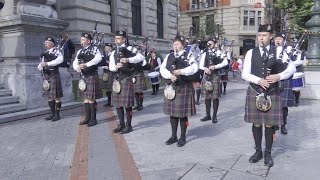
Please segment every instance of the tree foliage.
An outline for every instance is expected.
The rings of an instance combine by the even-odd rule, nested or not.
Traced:
[[[290,28],[295,29],[300,29],[298,30],[305,29],[305,24],[311,17],[311,8],[313,4],[313,0],[275,0],[274,6],[280,9],[284,9],[288,13],[290,20],[289,24]]]

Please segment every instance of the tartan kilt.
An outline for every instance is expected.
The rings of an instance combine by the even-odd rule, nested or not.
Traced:
[[[147,87],[145,77],[144,72],[140,72],[140,73],[134,76],[135,78],[136,76],[136,83],[133,84],[133,89],[134,93],[146,91],[144,90],[147,90]]]
[[[121,86],[121,90],[119,94],[116,93],[112,91],[112,105],[116,107],[126,107],[126,108],[134,106],[134,98],[133,85],[132,78],[130,77],[121,81],[120,82]]]
[[[225,70],[221,71],[220,78],[221,78],[221,82],[225,82],[229,81],[228,76],[228,74],[229,70],[223,69]]]
[[[109,76],[108,81],[103,81],[102,79],[102,84],[103,86],[106,90],[108,92],[112,91],[113,82],[115,77],[116,77],[115,73],[108,70],[104,70],[104,73],[107,73]]]
[[[91,76],[85,77],[83,78],[86,84],[86,87],[85,91],[80,91],[79,89],[80,94],[80,98],[81,97],[84,99],[88,99],[93,100],[98,99],[103,97],[100,85],[100,80],[98,75],[97,73]]]
[[[220,98],[221,94],[220,93],[220,75],[216,76],[211,75],[213,76],[211,77],[207,77],[208,78],[212,79],[211,82],[213,85],[214,86],[213,91],[207,91],[205,88],[205,84],[206,80],[204,79],[201,84],[202,93],[206,99],[213,98],[211,99],[216,99]],[[206,74],[204,78],[206,78],[206,76],[208,75]]]
[[[288,78],[290,79],[283,80],[280,82],[282,87],[283,87],[283,91],[281,93],[282,107],[293,107],[294,105],[294,96],[292,88],[292,78]]]
[[[50,89],[47,91],[43,90],[43,97],[54,98],[59,98],[63,97],[62,85],[61,80],[60,73],[55,74],[57,75],[50,75],[46,74],[44,75],[46,80],[48,80],[50,85]]]
[[[183,118],[184,117],[192,116],[196,115],[196,109],[195,104],[194,91],[193,84],[191,83],[186,83],[188,84],[176,86],[176,95],[174,99],[173,100],[169,100],[164,97],[164,114],[169,115],[175,117]]]
[[[270,95],[272,104],[272,106],[270,110],[266,112],[263,112],[257,109],[256,104],[256,99],[257,93],[249,86],[246,97],[245,114],[244,121],[248,123],[260,124],[271,125],[283,125],[283,116],[282,109],[280,92],[276,92],[272,95]]]

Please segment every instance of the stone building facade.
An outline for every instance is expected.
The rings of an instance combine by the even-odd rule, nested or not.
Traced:
[[[70,39],[79,47],[80,34],[83,32],[92,32],[96,19],[99,23],[97,29],[100,33],[106,33],[105,42],[113,42],[115,30],[127,30],[131,42],[141,43],[148,35],[149,39],[148,44],[150,48],[155,46],[160,52],[167,53],[171,48],[171,42],[177,32],[177,20],[178,12],[176,0],[0,0],[0,92],[2,87],[11,91],[13,96],[20,97],[19,102],[27,109],[41,107],[46,104],[46,100],[42,96],[41,88],[42,80],[41,74],[36,68],[39,61],[39,55],[44,50],[43,41],[46,36],[58,37],[63,33],[69,34]],[[63,101],[70,102],[74,100],[72,89],[72,79],[67,72],[65,68],[60,69],[63,81],[64,96]]]
[[[178,31],[186,36],[192,35],[190,28],[196,29],[200,27],[205,27],[207,19],[213,19],[216,24],[224,29],[224,37],[228,40],[229,44],[233,38],[235,40],[233,48],[233,55],[241,55],[246,53],[246,51],[250,49],[256,45],[256,36],[258,25],[266,22],[266,15],[265,6],[266,8],[265,0],[194,0],[180,0],[180,5],[181,13],[179,19],[179,27]]]

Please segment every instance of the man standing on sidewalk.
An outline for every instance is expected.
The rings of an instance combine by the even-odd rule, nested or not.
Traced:
[[[202,56],[200,62],[200,66],[199,68],[205,72],[202,83],[202,92],[204,93],[205,97],[206,116],[199,120],[203,121],[207,121],[212,119],[212,123],[217,123],[217,114],[219,105],[220,89],[220,78],[219,69],[220,69],[228,65],[228,63],[227,58],[222,59],[221,56],[221,51],[215,49],[216,43],[217,42],[213,39],[209,39],[207,43],[208,51],[204,54]],[[211,119],[211,117],[210,108],[211,110],[211,100],[213,103],[213,115]]]
[[[252,129],[255,145],[256,153],[249,158],[249,162],[256,163],[263,158],[261,143],[262,141],[262,126],[265,125],[265,140],[266,146],[264,156],[264,162],[265,166],[272,167],[274,163],[271,156],[272,144],[273,144],[274,126],[278,124],[282,124],[283,118],[279,85],[279,81],[290,77],[295,68],[292,62],[290,62],[286,69],[281,61],[276,60],[277,50],[269,44],[272,37],[272,26],[268,24],[265,25],[260,25],[258,29],[258,35],[257,35],[259,46],[252,49],[247,52],[244,63],[242,78],[250,83],[246,97],[245,114],[244,121],[253,124]]]
[[[56,121],[60,119],[60,114],[59,114],[61,107],[61,97],[63,97],[63,93],[62,88],[61,79],[59,71],[59,64],[63,63],[63,58],[62,54],[59,49],[56,49],[55,46],[56,43],[54,39],[50,37],[47,37],[44,44],[46,49],[46,51],[45,52],[41,54],[41,61],[39,65],[38,64],[38,69],[42,71],[44,80],[43,81],[43,96],[48,97],[48,104],[50,108],[52,114],[44,119],[49,120]]]

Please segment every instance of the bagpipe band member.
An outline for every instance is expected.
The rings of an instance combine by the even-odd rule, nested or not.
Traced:
[[[147,87],[144,73],[143,68],[147,63],[144,56],[137,50],[132,52],[135,54],[135,58],[133,58],[129,59],[129,63],[132,63],[134,68],[133,77],[133,90],[135,95],[136,105],[131,109],[139,111],[143,110],[143,102],[144,96],[143,91],[147,90]]]
[[[221,56],[222,52],[219,50],[215,50],[216,42],[214,39],[210,39],[207,43],[208,49],[206,53],[201,57],[200,65],[200,69],[204,70],[204,75],[202,83],[202,89],[204,96],[205,94],[205,98],[206,116],[199,120],[203,121],[207,121],[212,119],[212,123],[217,123],[217,114],[219,105],[220,89],[220,78],[219,69],[220,69],[228,65],[228,62],[226,58],[222,60]],[[211,110],[211,100],[213,104],[213,114],[211,119],[211,117],[210,108]]]
[[[158,72],[160,71],[161,61],[161,60],[157,55],[154,48],[151,51],[151,56],[148,61],[148,64],[152,65],[151,66],[151,71],[154,72]],[[156,83],[158,84],[152,84],[152,95],[156,95],[158,94],[159,86],[160,83]]]
[[[55,41],[52,37],[47,37],[45,40],[44,45],[46,49],[46,51],[41,54],[41,61],[39,65],[38,64],[38,69],[44,74],[42,74],[44,79],[43,94],[44,97],[48,97],[48,104],[50,108],[51,113],[50,116],[49,116],[44,119],[49,120],[56,121],[60,119],[61,99],[62,96],[63,98],[63,93],[60,74],[59,71],[59,65],[63,62],[63,58],[62,54],[59,49],[56,49],[55,46],[56,42]]]
[[[221,80],[220,89],[220,93],[224,95],[226,94],[227,82],[230,80],[228,79],[229,65],[230,63],[228,62],[231,62],[231,56],[230,52],[226,52],[228,53],[222,53],[222,54],[221,58],[225,60],[226,59],[228,63],[228,65],[222,68],[221,68],[220,72]]]
[[[283,118],[283,125],[281,125],[281,134],[287,134],[287,129],[286,127],[287,123],[288,111],[288,107],[293,107],[294,105],[294,97],[292,87],[292,76],[287,79],[283,80],[280,80],[282,81],[278,83],[281,83],[281,98],[282,102]],[[280,33],[276,33],[274,40],[275,41],[275,45],[277,48],[277,57],[281,58],[284,64],[287,60],[293,61],[291,54],[290,55],[292,48],[291,46],[284,47],[286,37],[284,33],[278,32]],[[300,59],[302,55],[298,55],[297,59],[294,60],[296,60]],[[278,126],[276,126],[276,129],[278,129]]]
[[[161,75],[167,82],[166,88],[170,86],[170,89],[174,91],[175,95],[174,97],[169,99],[165,91],[164,106],[164,114],[169,115],[172,133],[171,137],[165,142],[166,145],[170,145],[177,142],[178,147],[184,146],[186,142],[186,132],[188,124],[188,117],[196,114],[193,83],[194,79],[193,75],[198,71],[198,65],[193,56],[187,59],[188,54],[184,51],[185,37],[177,35],[173,41],[173,46],[174,52],[168,54],[161,65],[160,70]],[[177,129],[179,122],[180,119],[181,135],[178,141],[177,134]]]
[[[133,112],[132,111],[132,106],[134,106],[134,92],[132,75],[136,69],[134,65],[142,62],[144,58],[140,53],[135,54],[131,51],[127,49],[125,43],[127,36],[125,31],[116,31],[115,39],[115,43],[117,47],[111,54],[110,57],[109,70],[116,73],[113,85],[112,100],[112,105],[116,107],[117,113],[119,119],[117,128],[114,129],[113,132],[116,133],[120,132],[122,135],[128,133],[132,131],[132,126],[131,124]],[[127,120],[125,124],[124,115],[124,109],[126,112],[126,118]]]
[[[273,144],[274,126],[278,124],[283,124],[283,118],[281,101],[279,83],[278,81],[289,78],[296,69],[291,61],[286,67],[282,61],[278,61],[276,56],[277,54],[277,49],[269,44],[272,37],[272,29],[271,25],[267,24],[265,25],[260,25],[258,29],[257,39],[260,47],[256,47],[248,51],[245,57],[244,66],[242,76],[242,78],[251,84],[248,88],[246,97],[245,114],[244,121],[253,124],[252,129],[255,145],[256,153],[249,158],[249,163],[255,163],[261,160],[263,156],[261,144],[262,140],[262,126],[265,125],[265,142],[266,146],[264,156],[264,164],[267,166],[272,167],[274,163],[271,156],[272,144]]]
[[[115,75],[115,73],[109,70],[109,66],[110,56],[113,50],[113,47],[111,43],[106,43],[104,47],[104,51],[103,55],[102,60],[98,65],[103,67],[103,72],[102,79],[103,85],[106,90],[106,95],[108,99],[106,104],[103,106],[111,106],[111,103],[112,87]]]
[[[296,70],[297,70],[295,74],[293,75],[298,75],[299,72],[300,74],[304,72],[303,69],[303,65],[306,61],[306,57],[304,53],[302,53],[301,56],[301,58],[298,58],[298,59],[294,61],[295,67],[296,65]],[[293,91],[294,95],[295,102],[295,106],[296,108],[299,104],[299,100],[301,93],[300,95],[300,90],[298,89],[296,89]],[[303,80],[304,82],[304,79]]]
[[[80,95],[83,99],[83,103],[85,111],[85,119],[78,124],[83,125],[87,124],[88,127],[96,125],[97,123],[96,115],[97,109],[96,99],[102,98],[102,94],[100,85],[100,81],[97,70],[98,70],[98,63],[101,63],[102,57],[100,51],[94,47],[91,43],[93,39],[91,34],[87,33],[82,33],[80,38],[82,48],[78,51],[75,59],[73,62],[73,67],[80,75],[79,86],[83,82],[86,84],[84,89],[79,88]]]

